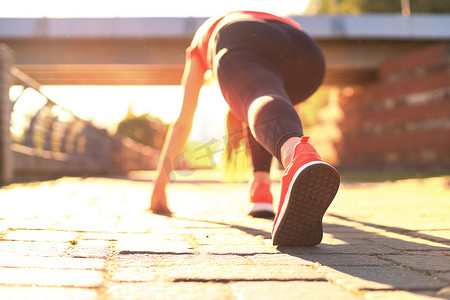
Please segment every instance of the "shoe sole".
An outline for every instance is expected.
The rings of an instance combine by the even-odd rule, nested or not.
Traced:
[[[249,215],[256,218],[261,218],[266,219],[273,220],[275,216],[275,213],[270,211],[252,211],[254,212],[250,212]]]
[[[270,219],[273,220],[275,216],[275,214],[273,210],[273,205],[269,203],[253,203],[253,207],[252,208],[248,214],[253,217],[258,218]]]
[[[338,173],[335,168],[328,164],[323,162],[311,162],[299,169],[294,176],[279,215],[277,222],[274,227],[273,236],[273,244],[280,246],[315,246],[321,242],[323,235],[322,219],[326,211],[333,200],[338,190],[340,182],[340,178]]]

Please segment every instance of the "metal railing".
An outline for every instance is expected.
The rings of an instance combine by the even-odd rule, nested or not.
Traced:
[[[3,152],[10,151],[6,159],[0,160],[0,170],[8,164],[13,178],[3,179],[0,175],[0,184],[23,179],[38,179],[62,176],[80,176],[116,174],[138,169],[152,169],[156,167],[159,151],[135,142],[130,139],[115,134],[111,134],[105,129],[96,127],[92,122],[79,118],[72,112],[53,101],[41,91],[40,84],[15,67],[10,65],[9,71],[11,76],[9,94],[9,103],[3,103],[3,117],[5,117],[9,106],[9,132],[3,129],[3,135],[9,134],[9,139],[2,138],[2,146]],[[5,145],[6,141],[10,141],[10,145]]]

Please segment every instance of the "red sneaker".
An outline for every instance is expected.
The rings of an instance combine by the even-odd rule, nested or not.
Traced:
[[[272,233],[273,244],[281,246],[313,246],[320,243],[323,235],[322,218],[335,196],[339,187],[340,181],[339,175],[335,168],[328,164],[322,161],[319,155],[311,144],[308,143],[309,137],[302,137],[301,142],[296,145],[294,151],[294,155],[290,163],[283,173],[281,189],[280,201],[276,218],[274,222]]]
[[[264,218],[273,220],[275,216],[273,208],[273,197],[270,188],[269,184],[263,182],[258,184],[257,184],[255,188],[250,190],[250,210],[249,215],[259,218]]]

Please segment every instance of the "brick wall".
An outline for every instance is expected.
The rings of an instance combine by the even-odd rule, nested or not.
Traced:
[[[341,168],[400,170],[414,170],[435,171],[450,170],[450,44],[439,44],[406,54],[385,63],[379,67],[377,82],[363,89],[354,89],[341,94],[340,101],[343,117],[339,124],[342,137],[336,146]]]

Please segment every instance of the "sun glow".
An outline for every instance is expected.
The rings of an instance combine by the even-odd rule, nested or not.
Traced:
[[[125,116],[129,105],[131,104],[134,112],[138,115],[147,113],[160,118],[164,123],[171,123],[175,121],[181,108],[183,91],[182,86],[45,86],[41,89],[53,101],[70,110],[83,119],[90,120],[95,124],[114,132],[117,125]],[[190,140],[204,141],[224,134],[224,121],[227,110],[227,105],[216,85],[202,87]]]

